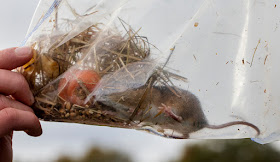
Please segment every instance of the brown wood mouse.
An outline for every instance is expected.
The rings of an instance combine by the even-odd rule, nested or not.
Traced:
[[[246,125],[256,130],[258,136],[261,133],[258,127],[248,122],[242,121],[235,121],[227,123],[220,125],[209,125],[207,120],[201,107],[200,102],[196,96],[187,90],[183,90],[173,86],[152,86],[148,88],[147,86],[143,86],[138,88],[133,89],[129,89],[123,92],[115,93],[101,97],[101,102],[106,105],[115,108],[121,118],[125,118],[132,122],[142,126],[149,126],[161,133],[166,137],[175,138],[189,138],[189,134],[197,131],[204,128],[219,129],[235,125]],[[165,133],[165,130],[172,130],[181,134],[183,134],[179,136]],[[158,134],[157,132],[150,129],[143,129],[153,133]]]

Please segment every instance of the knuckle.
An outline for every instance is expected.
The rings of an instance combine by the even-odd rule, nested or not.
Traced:
[[[7,105],[7,100],[6,96],[2,95],[0,95],[0,110],[6,107]]]
[[[22,85],[27,83],[26,80],[23,75],[16,72],[14,73],[18,76],[17,77],[18,82],[22,84]]]
[[[19,74],[20,73],[15,73],[16,77],[16,84],[14,84],[18,87],[16,88],[22,89],[28,87],[28,84],[26,80],[23,75]]]
[[[16,48],[14,46],[13,48],[3,49],[5,50],[0,50],[0,68],[5,68],[3,69],[9,68],[7,69],[11,70],[9,67],[14,64],[14,52]]]
[[[0,60],[1,62],[5,62],[5,58],[8,54],[8,49],[4,50],[0,50]]]
[[[17,121],[17,113],[15,109],[11,108],[6,108],[2,110],[1,111],[3,115],[3,116],[1,117],[9,123],[11,123],[15,121],[16,119]]]

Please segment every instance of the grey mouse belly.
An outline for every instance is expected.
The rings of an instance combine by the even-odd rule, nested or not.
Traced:
[[[182,134],[182,138],[189,138],[189,133],[197,131],[203,128],[208,124],[204,114],[201,108],[200,102],[195,95],[188,91],[179,89],[175,87],[158,86],[154,86],[149,89],[145,86],[134,89],[130,89],[124,92],[115,93],[103,97],[101,102],[106,105],[112,107],[116,110],[116,115],[121,116],[119,117],[130,119],[133,123],[137,123],[141,126],[148,126],[157,130],[161,128],[161,131],[166,132],[163,130],[171,130]],[[161,111],[163,107],[168,107],[169,111]],[[132,113],[136,114],[131,120]],[[165,135],[170,137],[172,135]],[[145,93],[148,89],[148,93]]]

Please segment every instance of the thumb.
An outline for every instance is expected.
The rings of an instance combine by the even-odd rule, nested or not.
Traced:
[[[6,50],[0,50],[0,69],[4,69],[11,70],[15,68],[23,65],[29,61],[32,57],[33,56],[32,51],[33,50],[29,47],[22,47],[18,48],[14,47],[15,48],[4,49]]]

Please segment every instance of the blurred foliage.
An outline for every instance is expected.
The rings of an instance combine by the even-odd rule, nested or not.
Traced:
[[[248,139],[242,139],[244,140],[237,139],[239,140],[208,140],[200,144],[196,144],[191,146],[186,146],[181,156],[177,162],[206,162],[204,161],[211,162],[243,162],[270,161],[280,161],[280,152],[270,145],[269,144],[265,145],[261,145],[254,142]]]
[[[132,162],[131,158],[128,156],[122,153],[115,151],[109,150],[105,150],[95,147],[93,148],[92,148],[82,157],[76,159],[72,157],[66,156],[62,156],[56,161],[59,162]]]
[[[280,152],[276,149],[270,144],[262,145],[255,143],[248,139],[238,140],[206,140],[200,143],[192,145],[187,145],[178,159],[170,160],[173,162],[255,162],[264,161],[268,162],[275,161],[280,161]],[[56,162],[132,162],[131,158],[127,155],[116,151],[101,149],[97,147],[93,147],[88,151],[83,156],[79,158],[75,158],[67,156],[61,156]]]
[[[72,158],[67,156],[62,156],[56,161],[59,162],[73,162]]]

